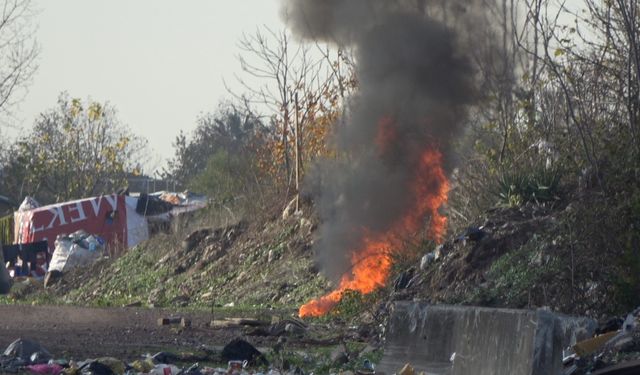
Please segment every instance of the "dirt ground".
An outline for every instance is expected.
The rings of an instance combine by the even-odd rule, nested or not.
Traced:
[[[176,313],[192,320],[191,328],[180,329],[179,325],[167,326],[159,326],[157,322],[158,318],[172,316],[171,311],[155,309],[127,308],[101,309],[64,306],[43,306],[8,305],[0,307],[0,352],[16,339],[27,338],[39,342],[57,358],[81,360],[98,357],[109,356],[125,360],[134,360],[146,353],[154,353],[161,350],[192,351],[205,345],[211,347],[223,346],[234,338],[241,335],[241,331],[233,328],[213,329],[207,327],[213,316],[209,313]],[[269,343],[253,342],[257,346]]]

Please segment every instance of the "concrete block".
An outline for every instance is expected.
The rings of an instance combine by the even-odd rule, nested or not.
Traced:
[[[409,362],[418,372],[423,371],[430,375],[543,375],[562,374],[562,350],[582,339],[591,337],[596,327],[596,322],[590,319],[569,317],[544,310],[530,310],[498,309],[462,306],[432,305],[422,302],[396,302],[387,328],[384,355],[376,370],[392,375]]]

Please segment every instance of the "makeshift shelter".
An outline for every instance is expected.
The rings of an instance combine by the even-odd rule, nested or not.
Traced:
[[[148,224],[146,218],[136,212],[138,198],[121,195],[112,194],[50,205],[14,213],[15,230],[14,239],[14,244],[24,244],[47,240],[49,253],[54,251],[56,238],[60,235],[68,235],[80,230],[100,237],[105,240],[107,246],[117,246],[132,247],[149,238]]]

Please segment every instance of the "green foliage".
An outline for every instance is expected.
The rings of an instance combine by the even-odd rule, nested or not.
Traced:
[[[146,296],[157,286],[161,284],[162,279],[167,277],[170,272],[167,268],[157,267],[158,253],[150,250],[147,244],[138,246],[132,249],[109,266],[108,276],[100,279],[87,280],[86,284],[70,292],[66,299],[70,301],[83,300],[95,290],[101,291],[92,297],[91,305],[103,307],[108,306],[112,307],[121,306],[138,301],[147,302],[141,297]],[[162,297],[170,298],[176,295],[167,295]]]
[[[547,245],[545,240],[535,235],[532,239],[522,247],[513,250],[505,254],[493,263],[486,276],[491,283],[491,288],[477,288],[467,302],[501,306],[524,307],[545,305],[549,303],[545,298],[544,290],[553,284],[553,280],[563,271],[562,261],[554,254],[550,254],[546,249]]]
[[[112,192],[124,185],[127,174],[138,173],[142,160],[142,152],[147,142],[131,134],[128,128],[119,122],[115,109],[107,103],[103,104],[90,101],[84,103],[79,99],[73,99],[63,92],[60,96],[56,107],[40,115],[29,135],[19,140],[13,148],[11,158],[4,166],[4,172],[14,178],[13,183],[22,188],[21,194],[35,195],[43,202],[60,201]]]
[[[244,159],[250,159],[255,152],[255,148],[263,133],[267,132],[267,128],[263,125],[259,118],[248,110],[242,110],[232,105],[228,104],[219,106],[216,112],[207,114],[198,119],[198,124],[193,134],[189,137],[181,132],[174,142],[175,152],[174,158],[169,161],[169,169],[168,174],[181,185],[187,185],[195,180],[202,173],[213,173],[208,169],[216,169],[215,164],[224,159],[219,155],[227,155],[226,160],[228,164],[233,157],[234,162]],[[246,170],[250,165],[244,165]]]
[[[247,171],[251,170],[249,162],[240,155],[230,155],[227,151],[220,149],[213,154],[209,159],[207,165],[203,171],[192,179],[188,186],[189,189],[203,193],[217,201],[224,202],[231,200],[245,192],[245,188],[249,185],[248,180],[252,177],[247,175]]]
[[[640,190],[635,189],[629,200],[629,211],[631,226],[624,239],[621,261],[622,271],[616,275],[615,281],[616,289],[616,301],[626,309],[634,309],[640,302],[640,231],[637,230],[640,228]]]
[[[551,201],[559,199],[559,192],[560,174],[558,168],[550,168],[538,167],[531,170],[514,169],[512,170],[503,170],[498,177],[497,186],[497,194],[501,203],[510,207],[521,205],[528,202],[534,202],[538,203]]]

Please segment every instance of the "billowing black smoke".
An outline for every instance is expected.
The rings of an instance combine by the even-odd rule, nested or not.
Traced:
[[[346,157],[340,161],[322,162],[310,173],[309,186],[318,204],[322,221],[319,240],[315,249],[327,275],[335,279],[350,268],[349,251],[357,248],[365,232],[385,232],[411,208],[410,188],[421,154],[427,147],[436,147],[444,156],[445,170],[451,170],[452,140],[461,132],[468,106],[474,101],[474,73],[470,59],[461,47],[462,35],[441,21],[429,16],[429,1],[354,0],[287,0],[283,8],[283,15],[295,33],[304,38],[319,40],[355,48],[359,85],[357,94],[350,103],[349,117],[337,131],[335,142],[339,151]],[[463,6],[456,11],[469,16]]]

